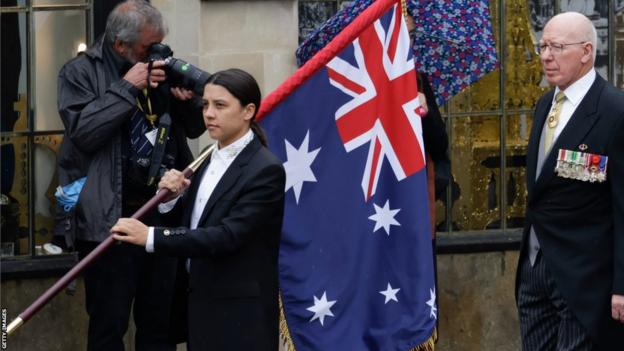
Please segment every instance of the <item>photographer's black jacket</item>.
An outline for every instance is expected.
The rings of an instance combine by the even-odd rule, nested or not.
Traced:
[[[117,74],[111,71],[112,64],[105,53],[104,45],[108,45],[102,37],[92,48],[66,63],[59,73],[58,82],[58,109],[66,130],[58,159],[59,185],[66,185],[79,178],[88,176],[76,207],[76,239],[92,241],[101,241],[110,235],[109,230],[122,214],[122,201],[126,201],[122,195],[128,193],[123,188],[123,166],[122,157],[127,151],[123,141],[128,134],[129,121],[136,108],[136,96],[141,92],[122,78],[129,66]],[[205,129],[201,113],[201,106],[196,101],[180,102],[171,96],[170,113],[173,121],[166,152],[175,158],[174,167],[181,170],[192,160],[192,155],[186,142],[186,137],[195,138],[202,134]]]

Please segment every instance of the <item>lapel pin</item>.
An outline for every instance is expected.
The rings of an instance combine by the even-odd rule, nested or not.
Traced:
[[[579,146],[579,150],[584,151],[588,149],[588,145],[586,144],[580,144]]]

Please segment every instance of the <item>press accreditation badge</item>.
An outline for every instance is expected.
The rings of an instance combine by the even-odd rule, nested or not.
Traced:
[[[565,178],[587,181],[592,183],[597,182],[602,182],[606,181],[607,173],[608,156],[601,155],[563,149],[559,149],[557,160],[555,168],[555,173],[559,176]]]
[[[145,133],[145,136],[147,139],[152,145],[153,146],[155,145],[156,139],[158,132],[158,128],[155,128]]]

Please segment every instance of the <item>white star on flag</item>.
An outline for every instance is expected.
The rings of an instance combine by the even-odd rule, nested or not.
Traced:
[[[308,311],[314,312],[314,314],[310,321],[311,322],[317,319],[319,319],[322,326],[324,324],[324,320],[325,316],[334,316],[330,309],[336,302],[336,300],[328,301],[326,297],[326,292],[324,292],[320,300],[314,294],[314,305],[307,308]]]
[[[380,291],[379,293],[385,296],[385,304],[386,304],[391,300],[398,302],[396,295],[400,289],[401,288],[394,289],[393,290],[391,286],[389,282],[387,285],[387,289],[384,291]]]
[[[400,226],[400,222],[396,221],[394,217],[401,209],[390,209],[389,200],[387,200],[383,208],[379,207],[377,204],[373,204],[375,209],[376,213],[370,216],[369,219],[375,221],[375,226],[373,232],[374,232],[383,227],[389,237],[390,233],[390,226],[393,225]]]
[[[286,174],[286,178],[285,193],[291,188],[293,189],[297,205],[299,199],[303,183],[307,181],[310,182],[316,182],[317,180],[311,169],[311,165],[314,161],[321,148],[309,152],[309,129],[298,150],[287,140],[285,140],[285,144],[287,156],[287,161],[283,164]]]
[[[433,319],[437,319],[437,315],[436,298],[435,287],[432,289],[430,289],[430,298],[426,303],[430,308],[430,315]]]

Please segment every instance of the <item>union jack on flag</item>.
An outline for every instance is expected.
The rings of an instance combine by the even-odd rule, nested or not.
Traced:
[[[362,184],[364,194],[367,199],[374,195],[381,167],[386,156],[398,181],[422,169],[425,163],[422,135],[421,117],[415,112],[419,104],[415,68],[409,45],[399,45],[409,43],[409,35],[401,16],[392,16],[388,28],[384,28],[380,21],[366,29],[362,33],[353,43],[355,66],[339,56],[332,59],[327,66],[331,84],[352,97],[350,101],[340,107],[336,112],[336,122],[340,136],[348,152],[368,143],[369,149]]]
[[[283,160],[287,175],[285,200],[286,204],[279,260],[281,294],[290,340],[297,350],[387,350],[406,351],[422,345],[431,345],[437,314],[426,178],[420,117],[414,112],[418,106],[416,79],[408,35],[397,0],[377,0],[323,50],[263,101],[258,117],[268,136],[271,150]]]

